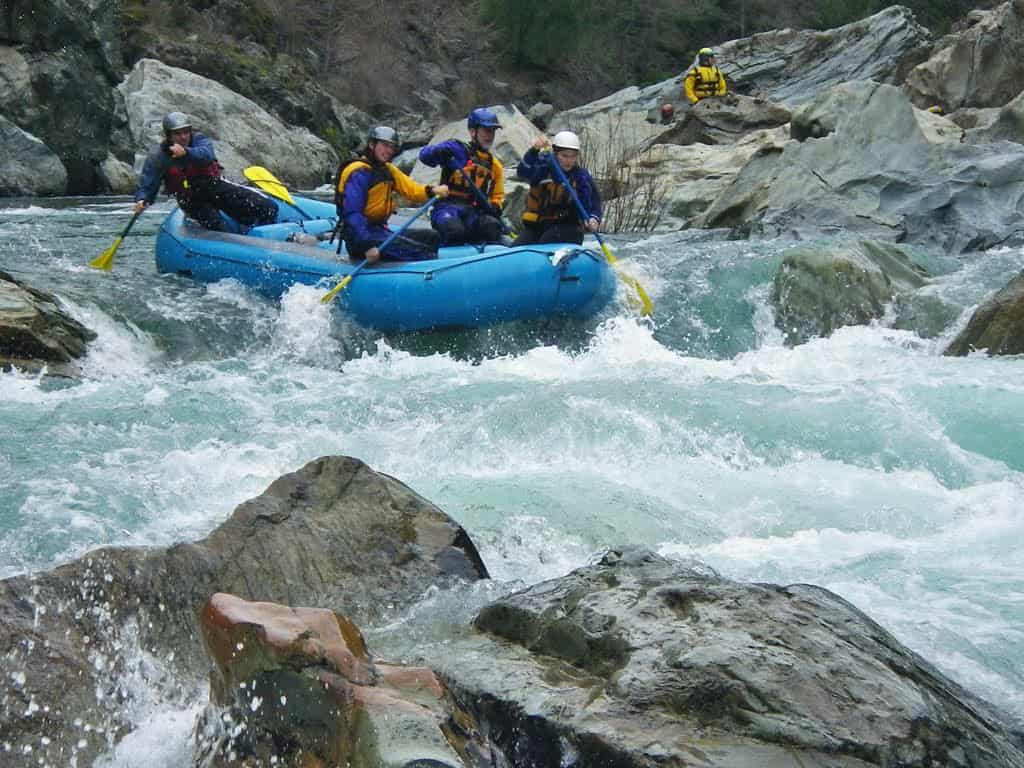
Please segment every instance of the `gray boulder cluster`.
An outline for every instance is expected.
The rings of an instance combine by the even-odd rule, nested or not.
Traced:
[[[131,718],[145,700],[184,704],[209,681],[210,703],[196,720],[194,754],[196,768],[242,768],[260,765],[387,768],[480,768],[584,765],[782,767],[948,766],[1024,768],[1024,733],[999,710],[956,685],[859,611],[829,591],[808,585],[742,584],[722,578],[701,563],[671,561],[643,549],[611,548],[595,564],[498,599],[480,609],[472,625],[431,650],[421,667],[388,662],[369,647],[358,625],[410,609],[428,589],[463,589],[489,575],[470,538],[456,522],[405,486],[349,457],[324,457],[276,480],[264,494],[239,506],[207,539],[165,548],[99,550],[49,572],[0,580],[0,652],[6,670],[0,692],[0,748],[5,766],[90,765],[137,725]]]

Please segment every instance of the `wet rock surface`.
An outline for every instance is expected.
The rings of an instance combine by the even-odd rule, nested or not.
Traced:
[[[471,709],[491,739],[520,765],[727,766],[733,768],[911,766],[1023,766],[1022,735],[994,708],[953,683],[850,604],[826,590],[807,585],[742,584],[721,578],[705,567],[669,561],[647,550],[626,548],[611,550],[596,564],[534,586],[485,607],[476,619],[477,636],[457,641],[441,676]]]
[[[137,696],[186,701],[208,673],[196,618],[211,594],[228,591],[245,599],[336,609],[361,624],[414,603],[428,587],[488,576],[467,533],[444,513],[398,481],[375,472],[357,459],[326,456],[274,481],[262,495],[239,505],[229,519],[203,540],[154,549],[105,548],[46,573],[13,577],[0,582],[0,656],[7,674],[0,709],[0,744],[12,745],[3,765],[15,768],[37,766],[40,759],[53,765],[87,764],[111,747],[131,725],[127,720]]]

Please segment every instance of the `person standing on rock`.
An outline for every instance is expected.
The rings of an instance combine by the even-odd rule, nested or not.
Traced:
[[[390,162],[399,149],[399,135],[392,127],[378,126],[370,131],[366,147],[359,156],[343,165],[339,171],[335,200],[342,228],[341,233],[350,259],[373,263],[379,260],[413,261],[437,258],[438,234],[432,230],[409,230],[393,240],[383,252],[379,247],[391,234],[386,224],[396,207],[394,198],[396,192],[413,203],[423,203],[432,196],[444,198],[450,193],[446,185],[422,185],[412,179]]]
[[[697,57],[692,66],[687,72],[684,79],[684,90],[687,98],[691,104],[695,104],[700,100],[712,96],[719,96],[727,94],[727,86],[725,78],[715,63],[715,57],[712,49],[705,47],[700,50]]]
[[[444,245],[471,243],[501,243],[503,231],[501,218],[504,201],[504,180],[502,163],[491,152],[496,132],[501,126],[494,111],[487,108],[476,108],[469,113],[467,123],[470,139],[469,143],[454,139],[425,147],[419,153],[419,160],[430,167],[441,167],[441,183],[448,186],[451,190],[449,198],[435,206],[431,215],[431,223],[440,234]]]
[[[588,171],[579,165],[580,143],[579,137],[571,131],[560,131],[551,139],[550,146],[555,158],[588,215],[587,221],[582,221],[571,195],[555,176],[550,155],[540,153],[550,145],[546,137],[539,137],[522,158],[517,168],[517,177],[530,183],[524,212],[522,216],[523,230],[516,241],[517,245],[536,243],[571,242],[582,244],[585,232],[598,232],[601,215],[601,200],[596,185]]]
[[[170,112],[163,119],[164,140],[151,151],[146,160],[135,194],[135,210],[140,211],[154,202],[163,180],[168,194],[174,194],[181,209],[190,217],[208,229],[222,231],[227,228],[219,212],[222,211],[241,225],[252,226],[275,222],[278,210],[275,203],[260,193],[248,187],[230,182],[221,177],[222,168],[217,161],[212,142],[201,133],[193,131],[189,118],[182,112]]]

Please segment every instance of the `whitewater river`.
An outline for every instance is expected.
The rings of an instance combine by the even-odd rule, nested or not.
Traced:
[[[127,199],[0,201],[0,269],[61,297],[73,315],[97,332],[81,381],[52,380],[22,373],[0,373],[0,577],[51,568],[101,545],[160,545],[202,537],[277,477],[325,454],[349,454],[407,483],[467,527],[496,581],[461,594],[427,594],[422,608],[366,632],[373,649],[402,659],[443,649],[444,634],[497,592],[565,573],[614,543],[644,544],[670,557],[697,557],[732,579],[819,584],[844,596],[959,683],[1024,718],[1024,358],[941,357],[941,351],[981,299],[1024,268],[1024,251],[1006,250],[956,259],[923,251],[919,257],[938,277],[924,290],[963,308],[961,319],[938,340],[880,326],[851,328],[794,349],[783,347],[766,298],[787,241],[729,241],[706,233],[672,233],[614,243],[625,266],[646,285],[657,307],[653,324],[638,321],[622,303],[590,322],[517,325],[486,332],[379,337],[333,319],[313,288],[295,288],[279,306],[229,282],[208,286],[154,272],[153,237],[167,203],[146,214],[123,245],[110,275],[86,268],[130,218]],[[101,763],[121,766],[188,765],[190,728],[205,691],[169,700],[150,694],[144,681],[127,681],[137,730]]]

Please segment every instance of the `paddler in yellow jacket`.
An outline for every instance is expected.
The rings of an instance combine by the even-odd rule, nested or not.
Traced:
[[[391,235],[386,223],[396,208],[395,193],[414,203],[422,203],[432,196],[446,197],[449,189],[445,185],[425,186],[414,181],[390,162],[398,151],[400,144],[397,132],[389,126],[377,126],[370,131],[366,148],[358,158],[343,165],[338,175],[335,200],[342,227],[341,233],[351,260],[365,259],[371,263],[381,260],[419,260],[436,258],[439,236],[432,230],[409,230],[393,240],[382,253],[378,246]]]
[[[700,50],[694,64],[687,72],[684,79],[684,93],[692,105],[707,97],[725,95],[727,91],[726,79],[715,63],[714,51],[706,47]]]

